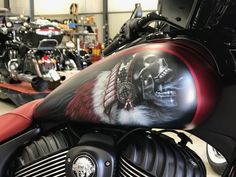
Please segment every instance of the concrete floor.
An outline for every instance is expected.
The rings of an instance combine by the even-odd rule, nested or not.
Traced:
[[[0,115],[1,115],[12,110],[12,109],[16,108],[16,106],[8,100],[0,100]]]
[[[201,140],[198,138],[194,136],[189,134],[189,135],[193,141],[193,145],[190,145],[191,149],[193,149],[202,159],[205,164],[205,165],[207,169],[207,177],[218,177],[220,176],[213,172],[209,165],[207,161],[206,154],[206,143]],[[15,107],[12,103],[5,100],[0,100],[0,115],[5,113],[15,108]],[[169,134],[170,136],[174,136],[173,134]]]

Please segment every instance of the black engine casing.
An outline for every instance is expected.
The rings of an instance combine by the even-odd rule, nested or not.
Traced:
[[[175,143],[173,139],[162,134],[159,135],[151,134],[149,135],[143,135],[143,137],[135,138],[136,141],[129,140],[129,145],[125,149],[122,154],[119,161],[118,166],[118,176],[121,177],[129,176],[138,177],[149,177],[153,176],[158,177],[189,177],[187,176],[196,177],[206,177],[206,172],[205,167],[202,161],[195,152],[191,151],[187,146],[183,146]]]
[[[182,132],[180,143],[176,143],[173,139],[159,132],[150,132],[146,133],[144,129],[139,132],[134,131],[133,134],[128,133],[116,143],[113,138],[105,134],[97,133],[84,134],[79,141],[74,147],[70,149],[64,135],[60,132],[53,133],[47,136],[43,136],[25,148],[22,154],[18,159],[18,167],[15,173],[15,177],[46,176],[61,176],[74,177],[84,175],[79,173],[83,173],[90,177],[127,177],[125,176],[139,177],[206,177],[206,172],[205,167],[202,161],[195,152],[191,150],[185,145],[188,140]],[[86,174],[88,169],[92,170],[91,166],[94,168],[92,173]],[[83,159],[78,163],[77,164],[78,159]],[[87,158],[87,163],[83,160]]]
[[[69,177],[73,177],[78,176],[73,169],[75,165],[74,166],[75,162],[78,158],[86,157],[84,158],[90,159],[94,166],[95,166],[94,173],[95,174],[87,174],[83,171],[83,167],[87,168],[91,168],[87,166],[80,167],[76,170],[80,170],[82,171],[80,172],[85,174],[80,174],[81,176],[94,177],[113,177],[115,173],[116,167],[116,153],[114,140],[110,137],[106,135],[98,133],[90,133],[92,134],[87,134],[83,135],[79,142],[78,146],[71,149],[69,151],[67,154],[66,161],[66,176]]]

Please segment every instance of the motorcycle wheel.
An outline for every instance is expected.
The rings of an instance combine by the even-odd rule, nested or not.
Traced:
[[[46,81],[41,78],[39,78],[35,79],[32,83],[31,81],[31,85],[34,89],[35,90],[39,92],[41,92],[47,89],[48,87],[48,81]]]
[[[227,165],[227,162],[223,155],[219,152],[213,147],[210,145],[208,144],[206,145],[207,159],[211,167],[217,174],[222,175]]]

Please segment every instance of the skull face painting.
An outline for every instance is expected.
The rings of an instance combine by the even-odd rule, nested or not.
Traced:
[[[136,80],[141,80],[142,92],[142,96],[144,100],[148,101],[148,100],[152,101],[155,105],[165,107],[175,107],[177,103],[175,99],[176,93],[176,88],[174,88],[173,82],[168,82],[174,74],[172,69],[169,68],[164,58],[155,58],[157,57],[153,55],[145,57],[144,60],[144,65],[145,67],[139,72],[137,77]]]
[[[120,58],[111,70],[103,71],[94,80],[89,80],[79,88],[77,90],[74,97],[67,106],[66,114],[73,119],[89,119],[95,122],[102,122],[111,124],[132,125],[138,125],[149,126],[155,124],[169,126],[176,123],[176,121],[182,121],[186,123],[191,120],[188,120],[189,114],[193,114],[195,109],[196,93],[194,82],[186,66],[175,57],[169,54],[160,54],[154,51],[152,52],[140,52]],[[86,110],[82,108],[87,106]]]

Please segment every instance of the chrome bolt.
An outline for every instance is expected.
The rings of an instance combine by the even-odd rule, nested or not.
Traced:
[[[105,164],[106,167],[108,167],[112,164],[108,161],[106,161]]]

